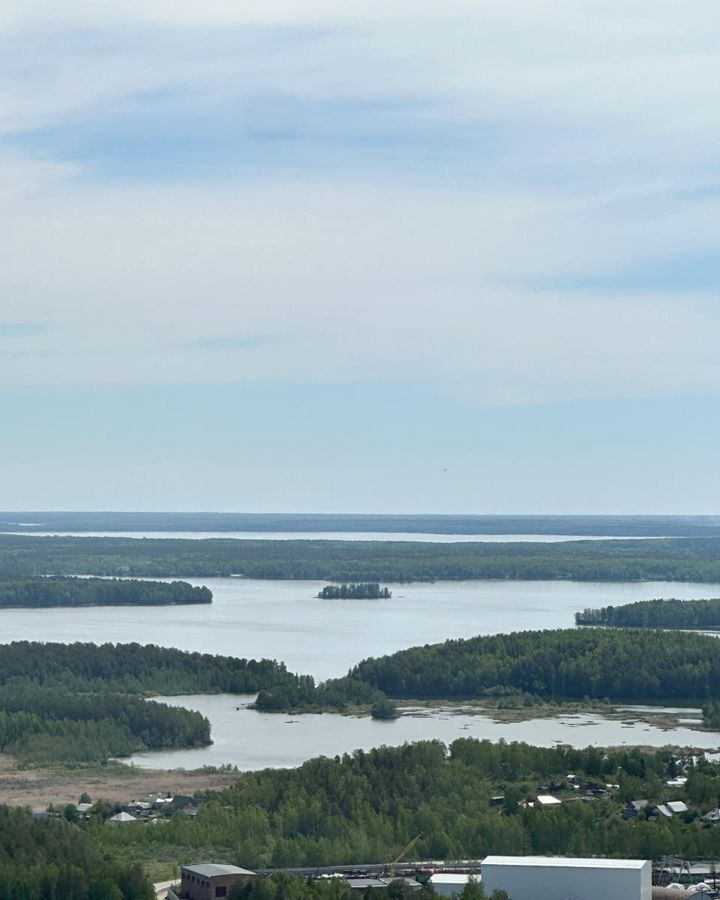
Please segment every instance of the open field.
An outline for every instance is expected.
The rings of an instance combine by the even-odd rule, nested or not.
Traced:
[[[143,797],[149,794],[193,794],[198,791],[221,790],[230,786],[237,780],[237,773],[229,772],[143,770],[131,766],[111,765],[105,767],[69,769],[49,768],[18,769],[15,760],[9,756],[0,753],[0,804],[29,807],[34,811],[43,811],[51,804],[77,803],[81,793],[88,793],[94,801],[101,799],[122,802]]]

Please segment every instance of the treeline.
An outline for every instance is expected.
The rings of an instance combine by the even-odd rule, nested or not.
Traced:
[[[559,700],[601,699],[631,701],[706,701],[720,696],[720,655],[716,638],[682,632],[579,630],[569,629],[484,636],[416,647],[379,658],[362,661],[343,678],[328,681],[316,687],[300,676],[291,676],[289,682],[262,691],[257,702],[265,709],[289,709],[295,704],[286,701],[298,698],[298,710],[329,707],[338,699],[337,707],[377,702],[382,695],[394,699],[452,699],[499,698],[512,693]],[[293,680],[302,680],[302,691]]]
[[[69,644],[20,641],[0,646],[0,685],[24,679],[45,687],[99,693],[254,693],[261,689],[296,677],[287,672],[283,663],[272,660],[252,660],[193,652],[136,643],[99,645],[88,643]]]
[[[285,682],[294,684],[298,677],[288,673],[282,664],[269,660],[247,660],[134,644],[65,644],[17,642],[0,646],[0,750],[16,757],[21,765],[80,764],[99,762],[148,749],[189,747],[210,744],[210,723],[200,713],[143,699],[145,693],[221,692],[250,693]]]
[[[670,752],[604,751],[600,749],[538,748],[523,744],[460,739],[447,748],[435,741],[312,760],[295,770],[270,770],[242,774],[236,784],[202,806],[194,820],[179,815],[161,828],[121,829],[98,828],[96,835],[101,847],[129,858],[192,855],[192,851],[252,868],[264,866],[317,866],[337,863],[390,862],[410,840],[422,834],[411,850],[410,859],[481,858],[488,854],[543,854],[651,858],[673,853],[685,859],[719,858],[720,828],[706,828],[695,815],[670,821],[622,820],[621,811],[627,800],[645,798],[657,803],[677,796],[664,783],[677,770]],[[521,802],[547,790],[550,780],[564,781],[567,773],[603,786],[608,782],[620,785],[608,799],[577,803],[578,794],[567,787],[559,793],[567,802],[550,810],[523,808]],[[688,785],[708,800],[702,811],[716,805],[720,782],[717,764],[704,764],[691,774]],[[491,804],[497,794],[505,798],[498,807]]]
[[[323,587],[317,596],[322,599],[389,599],[392,595],[390,590],[386,587],[381,587],[378,582],[368,583],[357,583],[334,585],[327,585]]]
[[[434,699],[482,697],[513,690],[548,698],[569,699],[652,700],[704,700],[720,696],[720,656],[716,639],[705,635],[634,630],[583,630],[565,629],[478,637],[413,648],[380,658],[364,660],[350,672],[349,678],[371,686],[394,698]]]
[[[491,515],[294,514],[112,512],[82,511],[70,512],[46,511],[42,512],[5,512],[1,514],[0,527],[3,531],[44,532],[215,532],[400,532],[406,533],[527,535],[532,534],[648,537],[713,536],[720,532],[720,516],[513,516]]]
[[[673,598],[642,601],[620,606],[609,606],[598,609],[589,609],[576,613],[575,620],[578,625],[594,626],[679,628],[688,629],[709,629],[720,628],[720,598],[691,600],[682,600]]]
[[[200,577],[237,575],[268,579],[313,579],[340,583],[363,582],[401,582],[449,579],[554,579],[592,581],[662,580],[720,582],[720,538],[587,541],[560,543],[465,543],[298,541],[211,539],[206,540],[57,537],[0,535],[0,576],[60,574],[71,575]]]
[[[36,821],[28,811],[0,806],[0,897],[10,900],[60,900],[154,900],[154,889],[139,867],[113,861],[99,851],[91,839],[83,831],[63,820]]]
[[[0,608],[21,608],[132,605],[206,604],[212,602],[212,592],[206,587],[194,587],[183,581],[167,582],[97,578],[82,578],[65,576],[0,578]]]
[[[14,756],[21,766],[60,764],[72,765],[95,763],[149,749],[172,749],[206,745],[210,743],[210,725],[207,719],[197,712],[131,696],[112,694],[71,695],[62,690],[40,688],[28,685],[8,685],[0,688],[0,751]]]

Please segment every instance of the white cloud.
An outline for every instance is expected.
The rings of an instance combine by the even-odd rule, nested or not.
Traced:
[[[720,323],[716,301],[661,294],[637,297],[623,292],[586,296],[570,289],[552,295],[532,287],[533,274],[572,270],[581,251],[584,264],[599,268],[661,249],[673,233],[668,224],[626,221],[621,229],[586,210],[582,229],[577,228],[578,210],[547,209],[544,197],[508,200],[504,195],[388,190],[372,194],[363,187],[237,185],[223,193],[186,188],[58,193],[51,205],[36,198],[18,200],[0,232],[6,254],[4,319],[47,322],[47,332],[4,340],[0,375],[5,385],[104,383],[117,384],[232,381],[426,380],[487,404],[548,401],[720,388],[720,371],[715,338]],[[607,238],[601,245],[588,239],[592,234]],[[528,282],[524,288],[506,286],[514,280]],[[681,226],[693,226],[687,210]]]
[[[720,134],[719,23],[714,3],[620,2],[420,2],[154,2],[5,3],[0,14],[0,133],[7,137],[0,159],[0,238],[3,248],[3,320],[48,322],[49,330],[1,341],[0,377],[7,384],[107,383],[245,380],[422,379],[488,404],[720,388],[720,367],[711,336],[717,333],[716,302],[664,291],[638,296],[627,289],[589,295],[570,289],[551,295],[539,288],[543,277],[588,276],[646,266],[674,254],[717,250],[720,195],[702,192],[719,177],[714,151]],[[198,126],[248,115],[261,130],[294,117],[309,163],[293,157],[208,179],[189,168],[178,181],[133,179],[134,158],[114,131],[120,172],[96,174],[92,148],[82,145],[83,126],[135,114],[141,105],[161,137],[164,120],[191,110]],[[388,100],[388,111],[372,109],[353,131],[354,106]],[[41,129],[60,131],[77,152],[60,151]],[[267,98],[279,101],[274,117],[263,119]],[[238,346],[212,344],[217,339],[238,339]]]

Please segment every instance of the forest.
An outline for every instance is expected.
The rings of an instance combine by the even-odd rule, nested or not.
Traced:
[[[575,614],[576,624],[584,626],[604,626],[654,628],[709,629],[720,628],[720,598],[689,600],[681,600],[672,598],[641,601],[620,606],[609,606],[597,609],[586,609]]]
[[[210,725],[200,713],[146,699],[141,695],[152,693],[214,692],[249,693],[296,678],[288,674],[283,665],[271,660],[247,660],[134,644],[64,644],[17,642],[0,646],[0,751],[14,755],[21,766],[59,763],[70,765],[93,763],[147,749],[191,747],[210,743]]]
[[[183,581],[167,582],[62,576],[0,578],[0,608],[19,608],[134,605],[205,604],[212,602],[212,592],[206,587],[194,587]]]
[[[198,853],[247,867],[389,862],[418,834],[410,859],[481,858],[487,854],[552,854],[655,858],[668,853],[686,859],[717,858],[720,853],[720,828],[706,827],[699,816],[716,805],[720,789],[720,766],[701,761],[687,769],[687,790],[668,788],[664,782],[678,773],[678,762],[669,751],[538,748],[526,744],[483,741],[466,738],[447,746],[433,741],[312,760],[296,769],[241,773],[236,784],[205,802],[193,821],[179,814],[161,828],[119,829],[96,828],[94,833],[100,847],[128,860],[186,858]],[[688,814],[669,821],[652,821],[644,817],[624,822],[621,811],[628,800],[642,798],[654,803],[683,797],[692,808]],[[583,802],[567,782],[568,773],[589,784],[618,784],[606,798]],[[548,789],[550,782],[563,805],[551,809],[523,808],[523,802]],[[498,806],[491,798],[502,797]]]
[[[368,583],[365,582],[361,583],[357,583],[334,585],[325,585],[317,595],[319,599],[388,599],[392,597],[391,591],[386,587],[382,587],[376,582]]]
[[[139,867],[113,861],[100,851],[90,837],[78,828],[61,819],[39,821],[33,818],[29,811],[0,806],[0,897],[10,900],[131,900],[154,900],[155,895],[152,886]]]
[[[554,700],[691,701],[707,701],[720,696],[720,656],[716,639],[705,635],[644,630],[584,630],[568,629],[485,636],[416,647],[376,659],[370,658],[359,663],[343,678],[328,681],[314,688],[300,676],[290,676],[287,682],[262,690],[257,703],[264,709],[289,709],[294,704],[279,702],[297,696],[298,710],[376,702],[371,690],[394,699],[497,699],[507,695],[522,694]]]
[[[203,577],[241,575],[249,578],[322,580],[341,583],[360,582],[403,582],[451,579],[541,579],[595,581],[665,580],[711,582],[720,580],[720,537],[640,540],[577,541],[553,543],[435,543],[392,541],[257,540],[160,538],[149,540],[115,537],[51,537],[1,534],[0,539],[0,577],[11,578],[23,575],[76,575],[158,577]]]

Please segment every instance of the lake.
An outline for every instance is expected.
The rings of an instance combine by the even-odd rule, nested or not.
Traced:
[[[670,744],[714,750],[720,745],[720,734],[692,730],[679,720],[676,729],[663,729],[640,721],[632,708],[625,711],[623,721],[594,714],[582,714],[530,719],[524,722],[500,723],[487,716],[451,707],[436,709],[405,708],[403,716],[393,721],[381,722],[364,717],[323,714],[294,715],[261,713],[247,708],[253,697],[222,695],[191,695],[158,699],[167,703],[201,711],[211,722],[214,745],[205,748],[142,753],[132,757],[133,764],[146,768],[197,768],[208,765],[234,764],[241,770],[254,770],[269,767],[294,767],[318,755],[333,756],[355,750],[427,739],[439,739],[446,743],[462,737],[493,740],[524,741],[541,747],[562,743],[580,747],[634,745],[660,747]],[[700,710],[690,708],[677,711],[685,721],[700,718]]]
[[[394,596],[388,600],[322,600],[315,597],[324,583],[315,581],[276,581],[235,578],[186,579],[192,584],[209,586],[215,598],[211,605],[156,607],[96,607],[65,609],[8,609],[0,611],[1,641],[120,642],[135,641],[188,650],[250,658],[274,658],[284,661],[290,670],[311,674],[320,679],[342,675],[359,660],[445,639],[530,629],[573,627],[576,610],[660,597],[695,598],[720,596],[719,584],[647,582],[643,583],[599,583],[540,581],[477,581],[389,584]]]
[[[240,578],[186,579],[196,585],[207,585],[215,595],[212,605],[153,607],[98,607],[63,609],[9,609],[0,611],[2,640],[117,642],[137,641],[188,650],[252,658],[268,657],[283,660],[290,670],[311,674],[319,680],[341,675],[361,659],[450,638],[532,629],[573,627],[576,610],[660,597],[695,598],[720,596],[720,584],[664,583],[599,583],[540,581],[483,581],[389,584],[394,596],[388,600],[322,600],[315,597],[325,582],[252,580]],[[317,754],[334,755],[356,749],[436,737],[446,742],[462,736],[527,741],[534,744],[617,745],[625,743],[661,746],[669,743],[714,748],[720,743],[719,734],[693,732],[679,720],[677,729],[667,731],[635,721],[633,725],[595,715],[563,716],[502,725],[485,716],[448,710],[422,715],[405,715],[392,723],[335,715],[286,716],[257,713],[242,706],[249,698],[222,696],[175,697],[166,701],[200,710],[211,719],[214,744],[208,748],[137,755],[135,764],[159,768],[192,768],[229,763],[244,769],[297,765]]]

